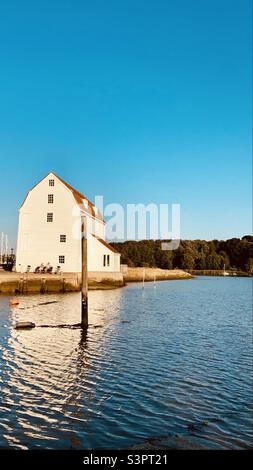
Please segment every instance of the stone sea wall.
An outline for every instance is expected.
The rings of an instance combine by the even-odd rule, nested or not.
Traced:
[[[81,281],[81,277],[80,273],[64,273],[60,275],[50,274],[37,274],[31,273],[25,274],[0,272],[0,294],[27,294],[69,292],[80,291]],[[119,273],[96,273],[90,272],[88,278],[89,289],[110,289],[124,286],[123,274]]]
[[[0,294],[27,294],[69,292],[80,291],[81,283],[81,273],[63,273],[59,275],[51,274],[20,273],[0,271]],[[164,270],[157,268],[126,268],[123,273],[119,272],[89,272],[88,277],[88,282],[89,290],[102,289],[112,289],[122,287],[129,282],[143,282],[143,274],[146,281],[153,281],[181,279],[191,279],[192,275],[181,270]]]

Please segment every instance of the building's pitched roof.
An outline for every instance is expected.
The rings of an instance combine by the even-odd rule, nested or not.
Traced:
[[[103,239],[94,234],[92,234],[94,238],[95,238],[106,247],[111,251],[117,254],[120,254],[117,250],[108,243]]]
[[[93,217],[98,219],[104,222],[102,216],[99,211],[95,211],[95,207],[93,203],[86,198],[88,197],[85,196],[70,185],[57,175],[56,174],[52,172],[67,188],[71,191],[78,205],[80,206],[90,213]],[[83,200],[87,201],[87,203],[88,207],[85,207],[84,204]]]
[[[102,216],[98,210],[96,211],[93,203],[87,199],[87,197],[82,194],[82,193],[78,191],[53,172],[50,172],[44,177],[29,190],[21,206],[22,207],[30,191],[31,191],[42,181],[50,175],[54,176],[64,184],[72,193],[75,200],[79,206],[86,211],[93,217],[100,220],[100,221],[104,222]],[[89,207],[85,207],[84,202],[84,200],[87,201],[87,206]]]

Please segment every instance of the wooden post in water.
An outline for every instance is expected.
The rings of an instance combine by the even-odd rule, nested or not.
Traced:
[[[82,262],[81,285],[81,324],[83,328],[88,328],[88,277],[87,260],[88,262],[87,253],[87,223],[86,216],[82,214],[81,219],[81,256]]]

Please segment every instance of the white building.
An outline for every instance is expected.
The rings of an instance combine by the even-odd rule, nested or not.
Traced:
[[[30,265],[30,271],[34,271],[38,265],[50,263],[53,268],[60,266],[62,272],[68,272],[77,273],[81,272],[81,213],[85,212],[87,221],[88,243],[88,271],[100,273],[120,273],[120,254],[105,241],[105,224],[98,210],[85,196],[65,182],[55,174],[51,172],[46,176],[28,192],[19,212],[19,222],[16,259],[16,272],[25,272]]]

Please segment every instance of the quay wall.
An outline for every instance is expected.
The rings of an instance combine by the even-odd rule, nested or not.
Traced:
[[[80,291],[81,285],[81,273],[62,273],[58,275],[52,274],[21,273],[0,271],[0,294],[26,294],[49,293],[67,292]],[[157,268],[141,268],[126,268],[123,272],[100,272],[90,271],[88,274],[88,284],[89,290],[106,289],[112,289],[122,287],[129,282],[143,282],[143,271],[145,282],[154,281],[182,279],[191,279],[192,275],[182,270],[177,269],[171,270],[165,270]]]
[[[8,273],[0,271],[0,294],[25,294],[48,293],[69,292],[80,291],[81,285],[81,273],[64,273],[60,275],[51,274],[17,273]],[[124,281],[122,273],[118,272],[109,272],[103,273],[89,272],[88,277],[88,285],[89,289],[111,289],[124,286]]]

